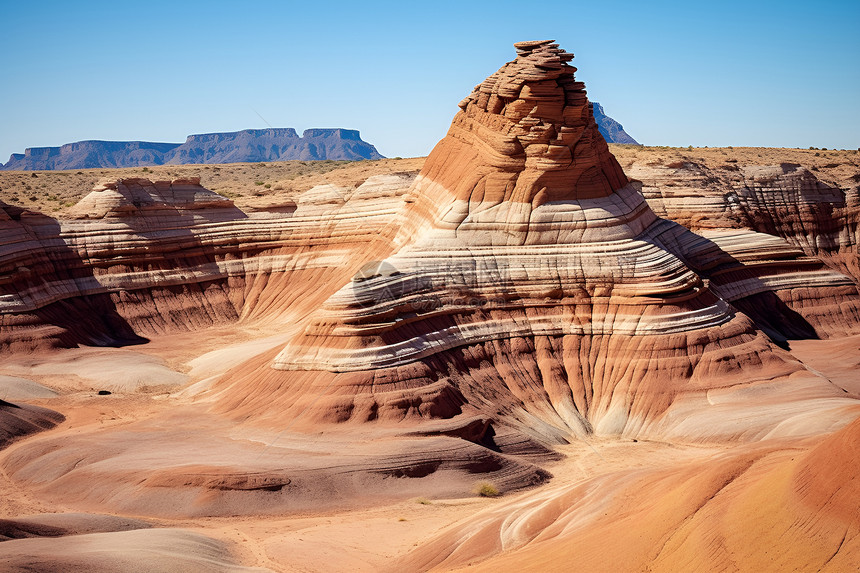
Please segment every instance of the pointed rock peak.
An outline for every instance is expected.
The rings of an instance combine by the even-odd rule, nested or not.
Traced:
[[[484,220],[494,212],[507,223],[527,224],[537,208],[549,203],[578,201],[606,197],[627,186],[629,182],[599,132],[583,83],[574,79],[575,68],[569,64],[573,57],[551,40],[516,43],[517,56],[480,84],[459,105],[462,111],[454,117],[450,130],[429,155],[416,186],[418,208],[433,216],[445,217],[447,225],[456,225],[466,219],[475,220],[474,213],[481,212]],[[450,209],[451,199],[469,203],[467,208]],[[438,188],[421,188],[431,183],[447,190],[450,195],[440,194]],[[502,205],[511,205],[506,209],[487,210]]]

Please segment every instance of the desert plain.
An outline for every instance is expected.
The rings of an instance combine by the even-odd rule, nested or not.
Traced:
[[[569,54],[550,42],[523,42],[514,58],[464,98],[447,134],[428,157],[372,161],[163,166],[54,172],[0,172],[0,569],[58,571],[313,571],[536,570],[549,571],[851,571],[860,568],[860,258],[860,152],[757,148],[671,148],[607,145],[598,132]]]

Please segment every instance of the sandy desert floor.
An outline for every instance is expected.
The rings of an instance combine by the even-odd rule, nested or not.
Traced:
[[[109,531],[63,538],[71,547],[60,546],[55,538],[24,539],[0,543],[0,562],[12,566],[38,561],[38,556],[59,551],[72,563],[91,563],[93,553],[123,552],[139,545],[143,555],[157,554],[151,564],[159,563],[172,570],[231,570],[238,565],[281,571],[359,571],[396,570],[400,561],[438,535],[471,523],[490,512],[512,513],[520,506],[600,478],[634,477],[652,472],[669,474],[759,449],[795,455],[826,439],[819,435],[804,441],[760,442],[753,445],[692,444],[595,437],[558,448],[565,457],[547,467],[555,476],[547,486],[493,498],[475,496],[441,499],[419,496],[406,500],[355,502],[354,508],[264,516],[252,515],[170,519],[122,514],[122,528],[111,522],[100,528],[90,524],[94,516],[80,513],[80,504],[49,503],[0,473],[0,519],[19,521],[42,514],[67,514],[64,525],[70,532]],[[232,328],[163,337],[149,345],[123,349],[84,348],[55,351],[49,355],[8,357],[0,367],[0,395],[64,412],[66,420],[53,429],[13,444],[3,454],[4,459],[15,454],[16,448],[29,441],[61,438],[137,423],[194,401],[182,389],[211,369],[223,368],[236,359],[231,346],[247,358],[248,339],[258,339],[260,332],[237,332]],[[860,393],[860,335],[846,339],[792,342],[792,351],[804,364],[854,395]],[[187,349],[199,347],[201,336],[210,350],[208,362]],[[33,397],[35,388],[47,387],[58,394],[50,397]],[[606,497],[625,486],[623,481],[606,485]],[[86,548],[74,547],[71,541],[86,538]],[[420,564],[406,560],[405,568],[425,568]],[[111,389],[112,395],[97,395],[99,389]],[[155,528],[164,536],[150,541]],[[221,543],[214,548],[204,542],[212,539]]]
[[[415,497],[406,500],[354,499],[349,508],[296,512],[284,515],[249,515],[170,519],[130,514],[117,515],[121,523],[91,523],[106,516],[82,513],[87,504],[47,501],[1,473],[0,487],[0,534],[18,537],[11,522],[26,522],[29,516],[50,526],[67,528],[61,543],[52,536],[0,542],[0,563],[13,568],[59,552],[70,566],[92,566],[96,554],[110,554],[106,571],[117,566],[117,553],[133,555],[137,548],[150,565],[172,570],[233,570],[239,566],[281,571],[363,571],[425,569],[428,564],[409,555],[429,542],[429,551],[443,555],[454,550],[449,532],[472,527],[490,514],[514,515],[522,506],[553,498],[561,491],[606,478],[602,495],[609,499],[627,486],[627,480],[651,473],[671,475],[717,465],[726,458],[761,451],[792,456],[806,451],[827,438],[821,435],[802,440],[778,440],[734,445],[648,441],[595,437],[558,448],[563,458],[546,466],[555,477],[545,486],[493,498],[466,495],[453,498]],[[231,327],[161,337],[146,345],[124,348],[82,348],[53,351],[49,354],[6,357],[0,368],[0,398],[21,400],[62,412],[67,419],[55,428],[12,444],[2,455],[7,460],[24,444],[122,428],[195,402],[187,388],[196,381],[281,342],[282,334]],[[849,338],[792,342],[792,353],[809,368],[851,394],[860,395],[860,335]],[[469,560],[440,564],[443,569],[468,565]],[[483,562],[482,551],[477,551],[473,561]],[[98,395],[98,390],[110,390],[111,395]],[[125,564],[133,571],[138,560]],[[484,541],[482,545],[492,547],[495,541]]]

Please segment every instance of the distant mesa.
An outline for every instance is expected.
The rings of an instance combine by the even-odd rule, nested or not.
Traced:
[[[59,147],[27,148],[23,154],[12,154],[9,160],[0,170],[51,170],[135,167],[169,164],[206,164],[298,160],[374,160],[384,158],[373,145],[362,140],[359,131],[337,128],[327,129],[317,128],[305,130],[301,136],[292,128],[266,128],[232,132],[189,135],[184,144],[134,141],[84,141],[66,144]]]

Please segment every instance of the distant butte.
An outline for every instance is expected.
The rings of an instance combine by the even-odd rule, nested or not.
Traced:
[[[83,141],[56,147],[29,148],[22,154],[12,154],[8,162],[0,167],[4,170],[52,170],[135,167],[169,164],[220,164],[229,163],[297,160],[373,160],[383,158],[372,145],[362,140],[358,131],[346,129],[306,129],[300,137],[293,128],[248,129],[236,132],[190,135],[184,144],[132,141]]]

